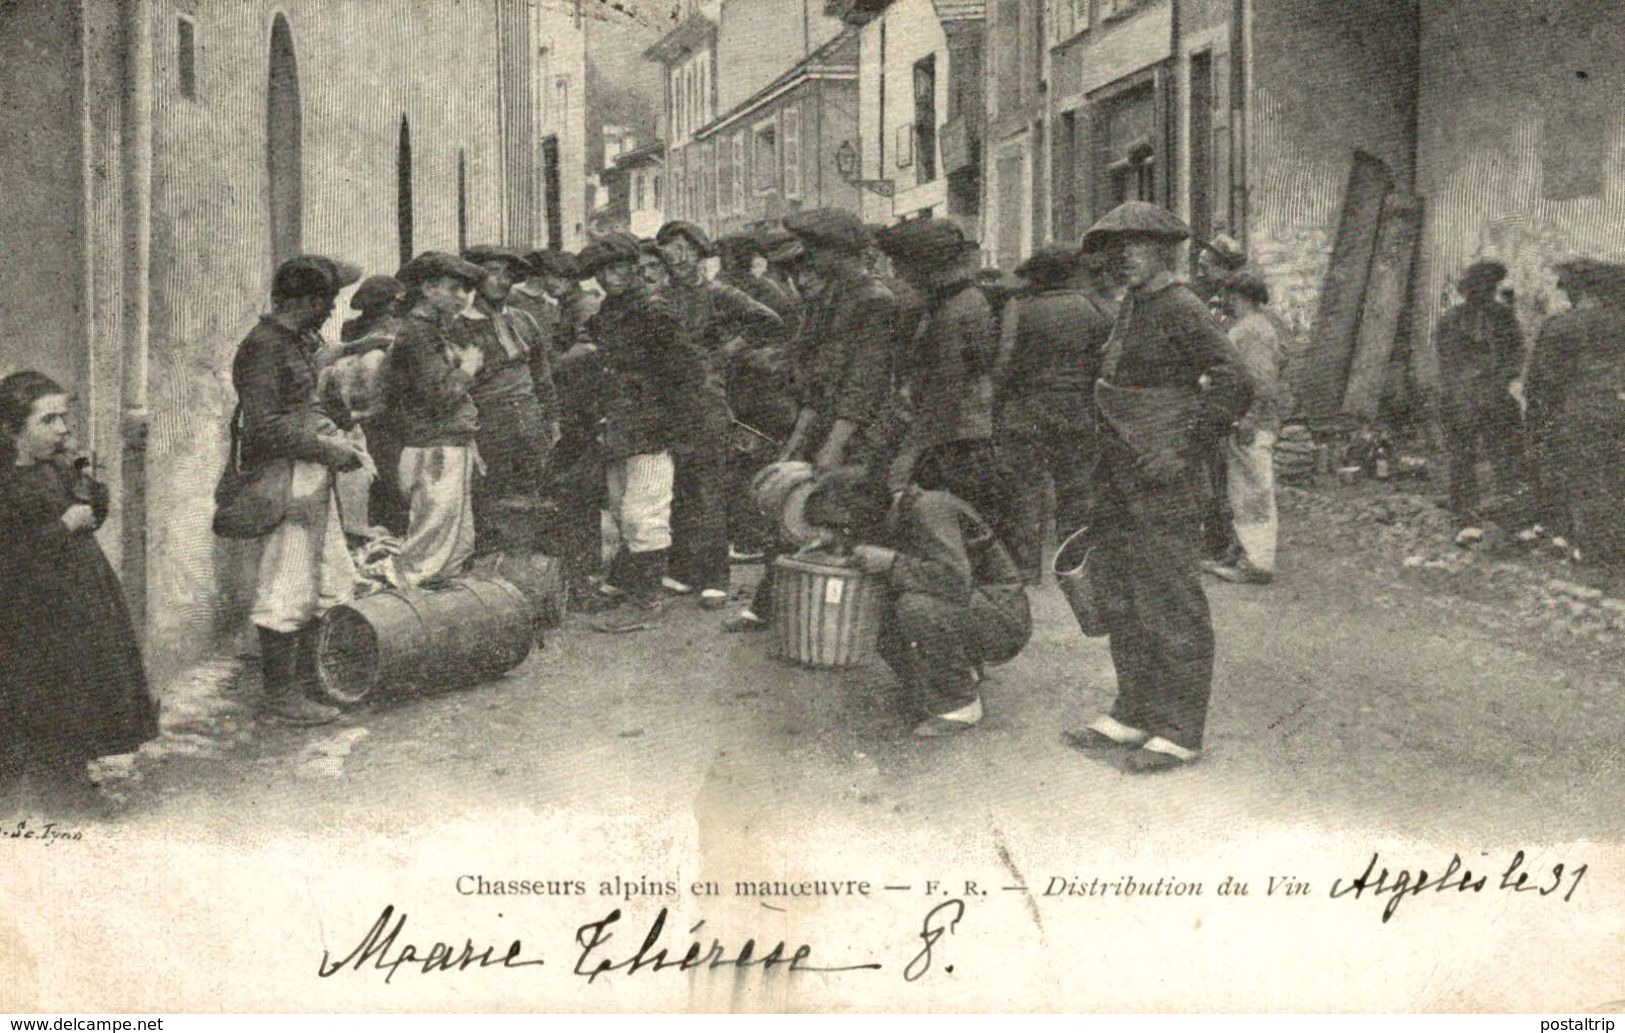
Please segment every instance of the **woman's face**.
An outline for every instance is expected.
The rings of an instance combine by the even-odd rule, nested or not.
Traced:
[[[64,393],[44,396],[34,401],[30,414],[15,438],[17,458],[35,462],[49,459],[63,450],[69,438],[67,419],[68,398]]]
[[[444,315],[453,315],[464,310],[472,301],[473,289],[454,277],[436,277],[424,283],[421,289],[424,299],[438,312]]]

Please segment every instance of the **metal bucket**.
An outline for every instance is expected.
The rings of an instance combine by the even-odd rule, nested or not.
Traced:
[[[774,563],[774,629],[779,654],[790,662],[817,668],[842,668],[866,663],[873,654],[878,631],[883,594],[882,581],[852,568],[783,556]]]
[[[329,610],[322,620],[318,649],[318,683],[324,697],[339,704],[353,704],[377,692],[393,695],[412,689],[466,685],[507,672],[526,660],[535,639],[533,609],[523,593],[510,582],[491,574],[473,574],[432,589],[387,590]]]
[[[1088,538],[1089,527],[1085,526],[1075,531],[1062,541],[1052,562],[1052,571],[1062,592],[1073,612],[1082,633],[1091,637],[1105,636],[1108,632],[1093,579],[1090,562],[1093,547]]]
[[[540,553],[514,550],[491,553],[476,559],[473,566],[476,571],[492,574],[513,584],[529,601],[535,614],[537,630],[537,644],[542,645],[541,631],[561,627],[567,612],[567,594],[563,560]]]

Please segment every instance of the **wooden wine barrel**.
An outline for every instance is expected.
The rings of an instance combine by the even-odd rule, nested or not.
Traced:
[[[817,668],[841,668],[863,664],[873,656],[884,593],[881,581],[852,568],[793,557],[780,557],[774,562],[774,631],[779,654],[789,662]]]
[[[431,589],[388,590],[330,609],[322,620],[318,648],[318,681],[321,693],[333,703],[352,704],[375,694],[396,695],[408,691],[467,685],[511,671],[526,659],[535,640],[534,611],[524,594],[509,581],[488,573],[475,573]]]
[[[511,583],[525,595],[534,610],[538,632],[537,644],[542,646],[541,631],[561,627],[567,612],[567,592],[562,559],[536,552],[512,550],[487,554],[474,560],[474,570],[492,574]]]

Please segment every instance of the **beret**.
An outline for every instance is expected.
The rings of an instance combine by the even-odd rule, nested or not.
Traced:
[[[451,277],[469,286],[477,285],[486,275],[482,268],[453,254],[437,251],[426,251],[413,258],[397,272],[396,279],[409,288],[415,288],[432,279],[440,277]]]
[[[1220,233],[1216,235],[1203,245],[1203,250],[1213,255],[1220,265],[1227,269],[1233,270],[1242,268],[1246,263],[1246,254],[1239,244],[1229,235]]]
[[[726,234],[720,237],[714,242],[716,253],[731,259],[761,254],[761,240],[758,234],[744,231]]]
[[[1036,251],[1014,269],[1014,275],[1030,282],[1042,284],[1052,284],[1067,280],[1078,270],[1078,251],[1074,248],[1059,246],[1048,246]]]
[[[528,272],[529,266],[523,255],[515,249],[493,244],[484,244],[467,247],[461,255],[466,261],[480,265],[499,260]]]
[[[961,228],[952,221],[927,218],[908,221],[886,227],[878,233],[876,239],[880,248],[895,261],[917,266],[933,267],[957,264],[963,260],[969,242]]]
[[[867,229],[854,213],[842,209],[818,208],[791,213],[784,218],[784,226],[806,246],[827,248],[855,255],[860,254],[868,247],[872,239]]]
[[[1111,210],[1084,233],[1080,242],[1080,248],[1085,251],[1098,249],[1110,239],[1126,235],[1148,236],[1171,242],[1183,241],[1190,236],[1189,228],[1178,218],[1160,206],[1140,201],[1129,201]]]
[[[804,256],[805,250],[799,237],[790,231],[781,227],[775,227],[762,232],[758,236],[758,245],[760,252],[769,262],[779,264],[788,264]]]
[[[594,276],[606,266],[620,262],[636,262],[640,252],[639,241],[629,234],[617,231],[589,243],[578,255],[576,274],[578,279],[586,279]]]
[[[372,275],[362,281],[350,300],[350,308],[357,311],[367,311],[393,302],[406,293],[407,287],[393,276],[383,275]]]
[[[530,251],[525,257],[526,264],[535,272],[570,279],[577,279],[577,261],[570,253],[555,248]]]
[[[667,222],[659,228],[654,239],[657,243],[663,245],[678,237],[686,238],[700,253],[701,257],[709,257],[716,253],[709,238],[700,227],[691,222],[680,220],[673,220]]]
[[[274,275],[272,292],[276,297],[295,298],[334,293],[360,279],[362,271],[359,267],[324,256],[307,254],[289,258],[279,265]]]
[[[1458,286],[1464,288],[1481,282],[1488,286],[1498,285],[1509,274],[1505,264],[1496,260],[1480,260],[1469,265],[1463,272],[1458,281]]]

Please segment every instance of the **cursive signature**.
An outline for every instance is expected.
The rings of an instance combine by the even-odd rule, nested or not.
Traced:
[[[622,912],[617,907],[603,918],[580,926],[576,933],[576,942],[581,949],[573,970],[592,984],[599,976],[614,972],[632,975],[644,970],[658,972],[673,969],[681,972],[727,968],[742,970],[758,967],[765,971],[783,966],[790,972],[836,972],[880,969],[879,963],[838,966],[811,965],[812,947],[804,942],[792,949],[782,940],[758,956],[756,939],[748,939],[734,952],[713,937],[708,948],[693,938],[706,923],[703,919],[689,929],[690,943],[680,956],[675,956],[665,947],[658,945],[670,912],[662,906],[635,953],[616,961],[607,946],[614,937],[612,928],[622,920]]]
[[[1342,879],[1334,880],[1330,893],[1332,900],[1351,895],[1358,900],[1369,890],[1373,898],[1390,895],[1382,911],[1382,923],[1388,923],[1406,896],[1415,897],[1427,892],[1480,893],[1491,886],[1491,875],[1466,868],[1459,854],[1454,854],[1444,870],[1431,878],[1426,869],[1419,869],[1413,874],[1409,869],[1398,869],[1391,873],[1386,866],[1377,871],[1380,855],[1374,852],[1364,872],[1345,886]],[[1524,870],[1525,852],[1519,849],[1494,885],[1494,890],[1518,893],[1536,892],[1544,898],[1561,890],[1566,877],[1572,881],[1562,899],[1565,903],[1571,898],[1589,869],[1585,863],[1571,869],[1558,862],[1543,876],[1532,880],[1530,871]]]
[[[469,938],[460,950],[441,942],[435,942],[424,954],[417,945],[406,943],[397,948],[395,943],[407,921],[404,910],[396,916],[394,905],[386,905],[368,933],[350,953],[334,962],[325,949],[317,972],[320,977],[329,978],[349,967],[361,972],[371,961],[373,969],[387,972],[383,981],[388,984],[401,967],[416,968],[423,974],[492,967],[513,968],[543,965],[542,959],[521,960],[522,944],[516,937],[503,954],[497,955],[493,945],[478,950]]]
[[[905,981],[915,981],[931,969],[933,958],[933,948],[943,935],[954,932],[965,913],[965,904],[961,899],[955,898],[938,905],[926,914],[918,937],[923,942],[919,953],[909,962],[904,971]],[[944,970],[951,974],[954,966],[948,965]]]

